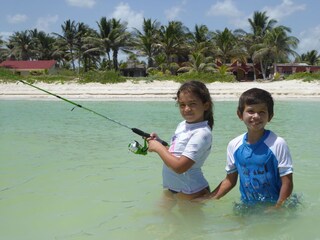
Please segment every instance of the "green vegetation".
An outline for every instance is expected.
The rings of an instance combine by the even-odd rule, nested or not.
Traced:
[[[311,73],[303,72],[292,74],[286,77],[286,80],[289,80],[300,79],[304,81],[309,82],[316,80],[320,80],[320,73],[319,71],[317,72]]]
[[[25,78],[31,81],[62,82],[70,81],[112,83],[121,82],[125,79],[119,75],[119,68],[127,66],[145,66],[149,75],[145,80],[149,81],[154,80],[173,79],[177,81],[183,81],[187,79],[200,79],[206,82],[219,81],[233,81],[234,77],[225,73],[229,70],[227,66],[237,61],[238,64],[252,63],[260,66],[261,72],[258,76],[254,75],[253,79],[264,78],[269,74],[268,70],[273,64],[289,62],[289,56],[295,56],[296,60],[314,64],[320,64],[320,56],[316,49],[300,56],[295,51],[300,39],[290,35],[291,29],[278,23],[276,19],[270,19],[265,12],[256,11],[248,20],[250,28],[248,32],[238,29],[233,31],[227,28],[212,31],[205,25],[195,25],[193,29],[188,29],[181,21],[169,21],[166,25],[151,19],[144,19],[141,29],[128,30],[127,23],[119,19],[102,17],[97,21],[94,27],[88,25],[84,23],[68,19],[61,25],[61,33],[47,33],[36,29],[14,32],[7,40],[3,40],[0,35],[0,62],[7,59],[26,60],[46,60],[55,59],[62,71],[53,76],[45,75],[37,76],[37,71]],[[6,81],[13,81],[20,78],[2,71],[0,77]],[[118,62],[119,53],[125,53],[130,56],[126,62]],[[222,67],[217,67],[218,62],[222,63]],[[69,75],[66,71],[73,72]]]
[[[107,71],[91,71],[83,73],[79,75],[69,70],[62,71],[56,74],[50,75],[34,75],[22,76],[12,73],[12,71],[2,68],[0,68],[0,82],[5,83],[16,82],[19,80],[25,80],[31,82],[57,83],[76,82],[83,84],[85,83],[94,82],[105,84],[108,83],[117,83],[124,82],[127,80],[152,82],[150,81],[158,80],[162,81],[171,80],[179,82],[196,79],[208,83],[217,81],[218,82],[231,82],[235,81],[235,77],[233,75],[220,73],[219,72],[215,73],[191,72],[179,74],[177,76],[173,76],[169,73],[164,74],[160,71],[158,72],[154,72],[147,77],[134,78],[124,77],[119,75],[119,73],[113,70]]]
[[[123,77],[118,74],[120,73],[114,70],[109,70],[111,71],[91,71],[81,74],[79,82],[82,83],[95,82],[104,84],[107,83],[114,83],[125,82],[126,80],[127,79]]]
[[[21,79],[21,76],[16,75],[12,73],[13,72],[5,68],[1,68],[0,66],[0,82],[15,82],[20,79]]]

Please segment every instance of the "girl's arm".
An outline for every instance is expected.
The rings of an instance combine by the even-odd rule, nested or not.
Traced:
[[[166,147],[156,140],[152,139],[148,139],[148,149],[150,152],[154,152],[158,153],[158,154],[165,164],[175,172],[179,174],[183,173],[190,169],[194,163],[194,161],[182,155],[181,157],[177,157],[170,153]]]
[[[277,208],[281,207],[282,205],[285,201],[291,194],[293,189],[293,175],[292,173],[281,177],[282,186],[281,187],[280,191],[279,198],[275,206]]]

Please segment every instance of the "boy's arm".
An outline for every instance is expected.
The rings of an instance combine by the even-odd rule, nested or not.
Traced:
[[[289,174],[281,177],[281,179],[282,185],[280,191],[279,198],[275,206],[277,208],[281,207],[282,205],[285,201],[291,194],[293,189],[293,174],[291,173]]]
[[[224,180],[217,186],[215,190],[213,190],[210,194],[212,199],[219,199],[225,195],[236,185],[238,177],[238,172],[234,172],[234,173],[227,174]]]

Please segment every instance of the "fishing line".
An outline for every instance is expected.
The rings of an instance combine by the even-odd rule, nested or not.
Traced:
[[[50,92],[46,90],[27,82],[22,80],[18,80],[21,82],[34,88],[53,96],[59,99],[69,103],[75,106],[71,111],[73,111],[75,107],[78,107],[85,110],[90,112],[103,118],[116,124],[125,128],[129,129],[136,134],[145,138],[149,138],[150,136],[150,134],[143,131],[137,128],[132,128],[127,125],[122,123],[107,116],[97,112],[93,110],[83,106],[77,103],[65,98],[58,95]],[[163,145],[168,147],[168,143],[160,139],[156,139]]]

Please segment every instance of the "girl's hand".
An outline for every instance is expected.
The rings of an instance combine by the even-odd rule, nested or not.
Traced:
[[[146,140],[151,139],[149,140],[154,139],[155,139],[159,138],[157,134],[157,133],[152,132],[150,135],[150,136],[151,137]]]
[[[155,139],[157,138],[153,138],[151,137],[147,139],[148,145],[148,151],[151,152],[159,152],[161,148],[165,148],[160,142]]]

